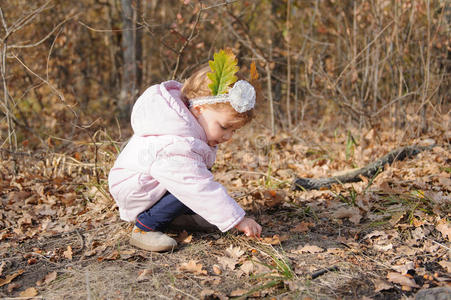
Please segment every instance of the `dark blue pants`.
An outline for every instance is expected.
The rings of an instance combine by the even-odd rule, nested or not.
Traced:
[[[180,215],[185,214],[195,214],[192,210],[186,206],[174,196],[167,191],[160,200],[149,209],[139,214],[136,220],[136,226],[141,229],[145,231],[163,231],[171,222],[174,218]]]

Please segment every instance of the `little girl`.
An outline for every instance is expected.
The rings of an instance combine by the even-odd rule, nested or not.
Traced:
[[[236,81],[226,94],[213,96],[209,85],[211,81],[207,75],[211,70],[207,65],[196,72],[182,84],[175,81],[167,81],[150,87],[140,96],[134,105],[131,116],[131,123],[134,134],[118,157],[109,174],[109,186],[111,194],[118,204],[121,219],[136,222],[129,241],[132,245],[150,251],[165,251],[173,249],[177,244],[174,239],[162,233],[177,217],[188,226],[192,225],[205,228],[212,224],[224,232],[234,228],[251,237],[260,236],[262,227],[251,218],[245,217],[245,212],[227,193],[225,188],[213,179],[213,175],[209,170],[214,163],[218,144],[228,141],[236,131],[251,120],[255,101],[255,91],[251,84],[244,80]]]

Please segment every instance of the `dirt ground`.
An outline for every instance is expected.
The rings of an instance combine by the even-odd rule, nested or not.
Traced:
[[[220,146],[214,170],[215,178],[226,186],[230,193],[263,227],[263,239],[253,241],[234,231],[224,233],[170,232],[179,242],[179,247],[170,253],[151,253],[134,248],[127,243],[133,225],[119,220],[117,209],[107,190],[106,175],[116,155],[115,144],[99,140],[98,155],[94,158],[89,144],[61,154],[1,153],[0,268],[0,297],[27,299],[277,299],[413,299],[418,291],[451,284],[451,196],[449,131],[445,125],[429,135],[414,139],[405,137],[405,131],[334,131],[329,128],[320,128],[320,134],[300,129],[271,138],[269,133],[254,123],[231,142]],[[365,178],[359,183],[334,185],[331,189],[318,191],[291,191],[293,177],[327,177],[341,171],[363,166],[397,147],[423,143],[436,143],[435,147],[407,160],[395,162],[374,178]],[[356,142],[350,143],[350,134]]]

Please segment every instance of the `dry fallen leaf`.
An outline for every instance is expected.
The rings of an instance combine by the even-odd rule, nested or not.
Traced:
[[[215,299],[218,298],[214,296],[216,296],[216,292],[213,290],[209,289],[205,289],[201,291],[200,296],[201,299]]]
[[[83,255],[87,257],[92,256],[96,254],[98,254],[98,255],[105,251],[107,247],[107,244],[103,244],[94,248],[94,244],[93,247],[93,249],[89,250],[86,251]]]
[[[12,293],[13,290],[18,288],[21,287],[21,284],[16,282],[12,283],[10,283],[7,287],[7,289],[8,293]]]
[[[204,279],[200,281],[200,285],[203,286],[207,286],[211,287],[212,286],[216,286],[220,284],[221,282],[221,277],[219,276],[209,276]]]
[[[339,209],[332,215],[337,218],[349,218],[350,221],[355,224],[359,224],[362,217],[360,214],[360,212],[359,208],[355,207],[343,207]]]
[[[221,268],[217,265],[213,265],[212,267],[213,271],[216,275],[221,275],[222,273],[222,272]]]
[[[121,258],[124,255],[132,255],[136,253],[136,250],[134,249],[127,249],[129,250],[124,250],[120,251]]]
[[[52,272],[47,274],[44,279],[44,284],[48,284],[54,280],[55,280],[57,276],[57,272],[55,271]]]
[[[316,224],[310,222],[306,222],[302,221],[296,227],[291,229],[292,232],[299,232],[301,233],[309,231],[311,227],[312,227]]]
[[[403,286],[411,287],[415,288],[419,288],[419,287],[413,279],[399,273],[393,272],[389,272],[387,275],[388,280],[391,282],[399,284]]]
[[[345,251],[343,249],[339,248],[327,248],[326,252],[329,254],[340,255],[342,255]]]
[[[67,248],[67,250],[63,252],[64,257],[70,260],[72,260],[72,250],[71,246],[68,245]]]
[[[393,286],[388,282],[384,280],[380,279],[376,279],[374,282],[375,290],[376,293],[381,291],[386,290],[393,288]]]
[[[248,260],[243,263],[240,268],[246,275],[248,275],[255,272],[256,268],[254,263],[253,262]]]
[[[402,265],[398,265],[392,266],[392,270],[393,269],[398,272],[404,275],[408,273],[408,271],[414,269],[415,267],[415,266],[414,262],[410,261],[409,261]]]
[[[108,255],[109,256],[101,257],[102,261],[103,259],[106,260],[116,260],[120,257],[119,252],[118,250],[114,250]]]
[[[225,251],[225,252],[229,257],[234,258],[239,258],[244,254],[244,250],[243,250],[239,247],[233,247],[231,244]]]
[[[445,188],[449,190],[450,188],[451,190],[451,179],[448,177],[439,177],[438,179],[440,184]]]
[[[284,285],[287,286],[290,291],[296,291],[298,292],[303,290],[306,288],[297,280],[284,280]],[[312,298],[311,298],[307,296],[300,298],[303,300],[312,300]]]
[[[229,269],[234,270],[237,263],[237,259],[227,257],[223,256],[224,257],[218,257],[218,261],[221,266],[225,269]]]
[[[63,195],[64,196],[60,198],[62,202],[63,203],[67,206],[73,205],[74,202],[77,197],[77,194],[75,192],[71,192]]]
[[[33,287],[31,287],[27,289],[26,290],[21,292],[19,295],[22,297],[34,297],[39,294],[38,293],[37,290]]]
[[[134,256],[136,252],[136,250],[132,249],[127,249],[129,250],[124,250],[120,251],[120,258],[123,259],[128,259]]]
[[[208,299],[212,299],[225,300],[229,299],[228,297],[219,292],[209,289],[204,289],[200,294],[200,299],[204,299],[204,300]]]
[[[232,291],[229,296],[232,297],[238,297],[243,295],[247,293],[247,291],[243,289],[238,289],[233,291]]]
[[[448,273],[451,273],[451,262],[449,261],[443,261],[445,260],[439,262],[439,263],[443,268],[447,270]]]
[[[422,227],[417,227],[416,229],[411,232],[413,240],[422,240],[428,233],[429,235],[429,230],[421,228]]]
[[[256,257],[254,257],[253,256],[252,261],[254,264],[254,274],[262,274],[271,272],[272,270],[267,266],[260,260]]]
[[[197,264],[196,261],[192,260],[191,260],[187,263],[183,263],[179,268],[179,270],[184,271],[185,271],[199,275],[207,275],[207,271],[202,269],[202,264]]]
[[[15,273],[11,275],[6,276],[6,278],[4,279],[0,278],[0,287],[5,285],[9,283],[14,279],[20,275],[25,271],[21,269]]]
[[[364,237],[363,239],[369,239],[373,237],[376,237],[381,236],[386,239],[387,235],[385,232],[381,231],[374,230],[376,231],[373,231],[365,236]]]
[[[144,269],[138,272],[138,276],[136,280],[138,282],[140,282],[146,280],[147,275],[152,273],[152,270],[148,269]]]
[[[176,239],[179,243],[185,244],[189,244],[192,240],[192,238],[193,236],[189,234],[188,233],[186,230],[183,230],[178,236]]]
[[[393,245],[391,243],[384,245],[376,244],[373,246],[375,250],[385,252],[389,250],[393,249]]]
[[[399,211],[394,213],[389,221],[389,223],[393,226],[394,226],[402,219],[403,219],[406,213],[405,211]]]
[[[284,201],[285,195],[284,191],[280,190],[281,191],[271,190],[267,190],[263,192],[264,203],[265,205],[270,208],[275,207],[279,205]]]
[[[451,241],[451,224],[444,219],[442,219],[437,222],[436,228],[443,236],[443,237],[448,239],[448,241]]]
[[[403,245],[396,248],[396,249],[398,253],[402,253],[407,256],[416,255],[418,251],[418,248],[414,248],[407,246]]]
[[[412,223],[415,227],[419,227],[425,224],[425,221],[424,220],[420,220],[416,218],[413,218]]]
[[[301,247],[299,246],[297,250],[293,251],[296,253],[307,253],[305,252],[314,253],[323,252],[324,250],[324,249],[319,247],[315,245],[311,245],[307,244],[305,246]]]
[[[260,240],[264,243],[266,243],[272,245],[278,245],[284,241],[288,240],[289,238],[289,236],[287,235],[278,236],[277,234],[272,237],[265,237]]]

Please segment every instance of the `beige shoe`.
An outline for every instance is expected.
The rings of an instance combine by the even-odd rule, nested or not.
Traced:
[[[182,229],[194,231],[200,231],[209,232],[214,231],[218,229],[216,226],[211,224],[200,216],[196,214],[192,215],[181,215],[177,217],[171,222],[170,227],[176,229]]]
[[[131,236],[130,240],[130,244],[134,246],[145,250],[157,252],[167,251],[172,250],[177,246],[177,242],[173,239],[165,234],[161,232],[156,231],[152,231],[146,232],[135,226],[134,227]]]

